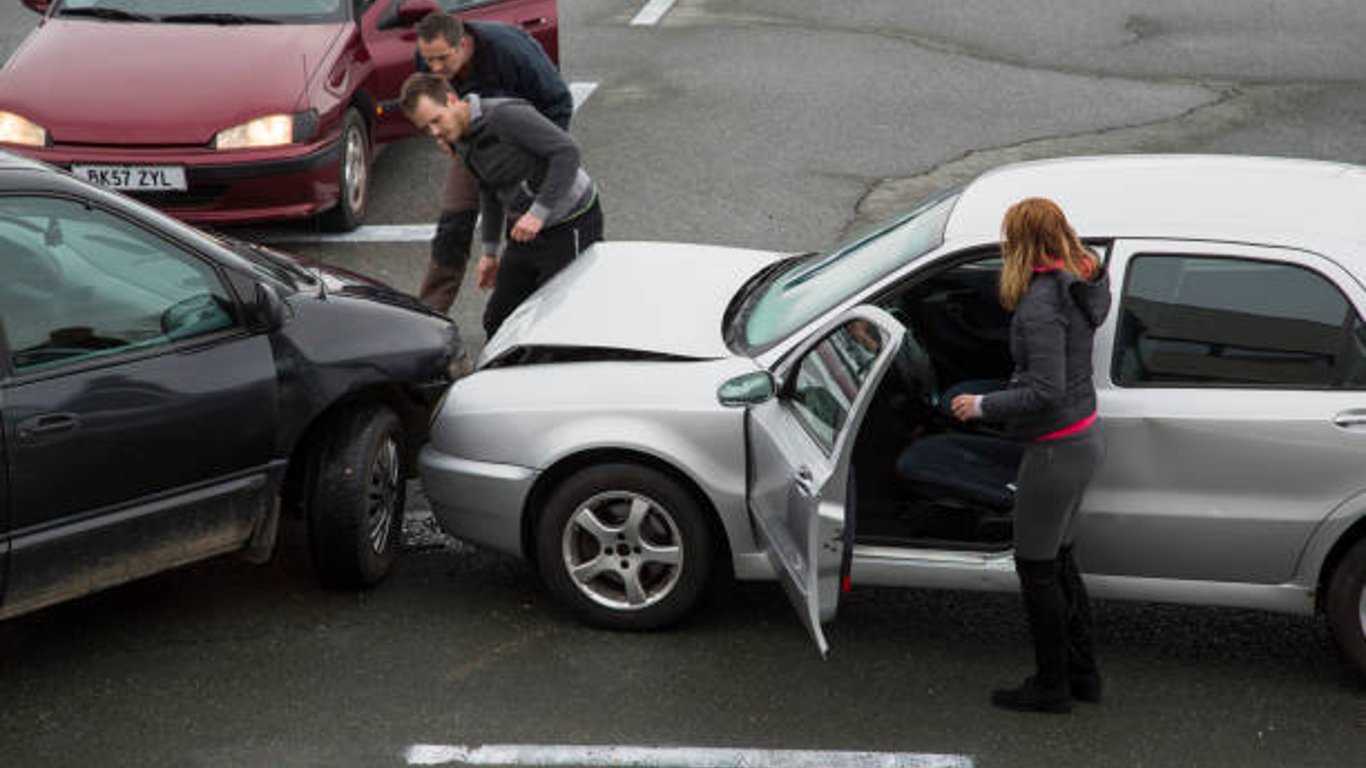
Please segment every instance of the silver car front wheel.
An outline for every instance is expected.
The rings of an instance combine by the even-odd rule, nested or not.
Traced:
[[[537,539],[537,561],[549,589],[584,621],[597,626],[627,629],[652,629],[679,620],[695,603],[710,574],[713,547],[707,521],[693,495],[668,476],[651,468],[629,464],[593,466],[570,477],[552,493],[541,517]]]

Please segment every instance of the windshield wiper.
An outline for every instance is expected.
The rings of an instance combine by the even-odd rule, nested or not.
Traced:
[[[64,17],[90,17],[104,20],[138,22],[151,22],[155,20],[150,16],[116,8],[103,7],[65,8],[59,9],[57,15]]]
[[[161,22],[178,23],[234,25],[259,24],[279,24],[278,20],[262,17],[231,13],[184,13],[182,14],[172,14],[161,17]]]

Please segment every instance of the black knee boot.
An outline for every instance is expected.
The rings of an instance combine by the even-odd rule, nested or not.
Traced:
[[[1058,564],[1055,559],[1040,561],[1017,558],[1015,562],[1034,645],[1036,669],[1035,674],[1024,681],[1019,688],[993,691],[992,702],[997,706],[1013,710],[1066,714],[1071,711],[1071,696],[1068,677],[1067,607],[1060,580]]]
[[[1060,584],[1065,598],[1067,622],[1068,675],[1072,697],[1082,701],[1097,703],[1101,700],[1101,680],[1094,656],[1091,635],[1091,617],[1089,597],[1074,558],[1071,545],[1061,549],[1057,560]]]

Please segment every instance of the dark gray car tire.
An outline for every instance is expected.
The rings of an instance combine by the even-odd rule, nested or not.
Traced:
[[[676,481],[660,471],[633,463],[595,465],[571,476],[551,492],[536,529],[536,557],[540,572],[550,592],[582,621],[590,625],[612,629],[647,630],[669,626],[684,617],[695,605],[710,578],[715,547],[708,522],[696,498]]]
[[[1345,657],[1353,664],[1361,675],[1366,676],[1366,537],[1355,543],[1337,565],[1329,582],[1326,605],[1327,619],[1334,638]]]
[[[350,108],[345,115],[341,136],[340,180],[341,186],[338,203],[319,217],[319,222],[324,230],[337,232],[348,232],[357,228],[361,223],[369,202],[373,151],[364,119],[356,108]]]
[[[405,500],[404,434],[400,418],[386,406],[366,406],[341,415],[331,423],[310,457],[305,501],[312,561],[320,580],[329,587],[366,588],[383,580],[391,569],[398,548]]]

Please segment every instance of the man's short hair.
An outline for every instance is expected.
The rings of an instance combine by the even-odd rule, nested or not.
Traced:
[[[445,106],[448,97],[454,93],[449,83],[444,77],[431,73],[414,73],[407,78],[402,85],[400,96],[400,105],[405,114],[411,117],[421,97],[426,96],[439,106]]]
[[[452,14],[443,12],[433,12],[422,18],[416,28],[419,39],[425,42],[435,41],[438,37],[443,38],[452,46],[458,46],[465,33],[464,25],[460,18]]]

